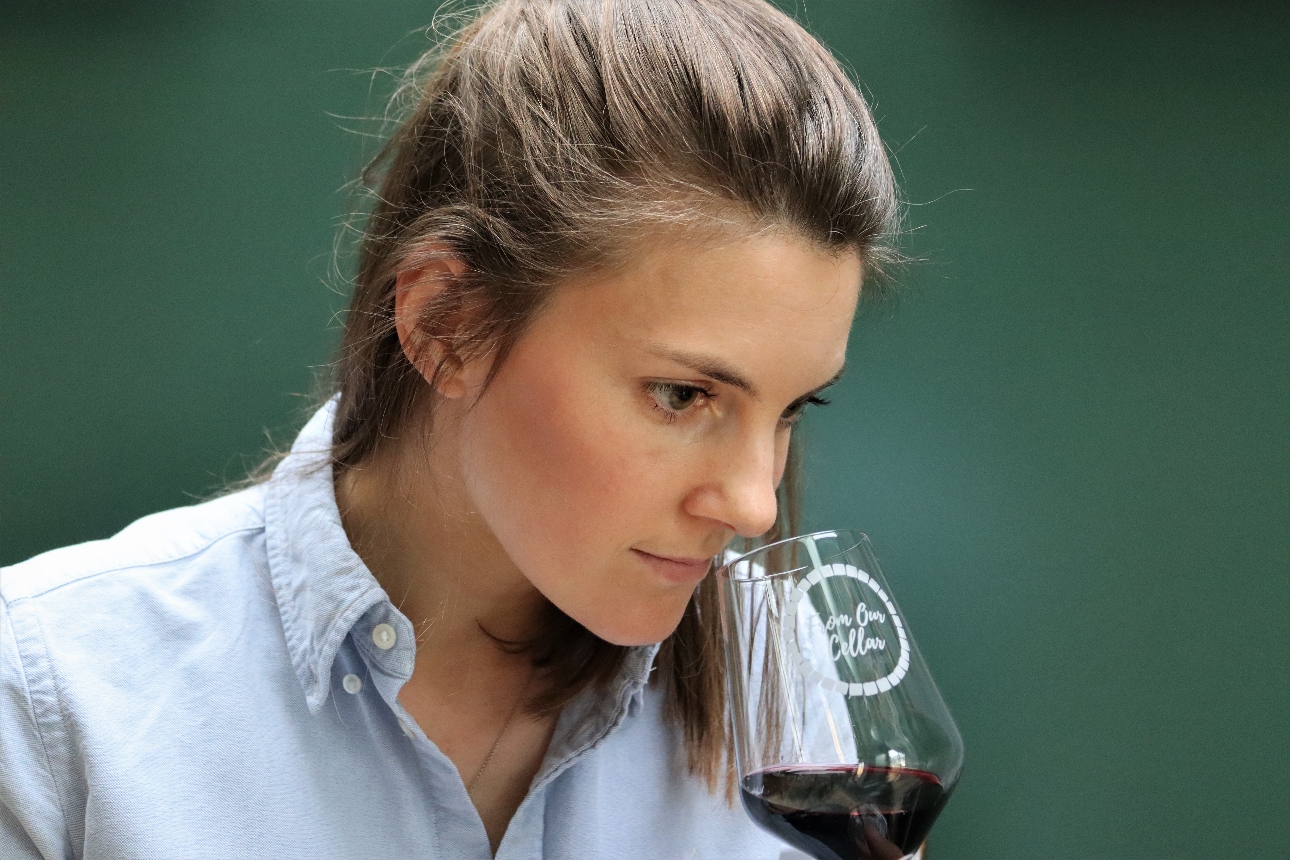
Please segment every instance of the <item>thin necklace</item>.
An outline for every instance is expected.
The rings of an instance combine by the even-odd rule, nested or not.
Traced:
[[[493,759],[502,739],[517,713],[531,682],[533,673],[531,669],[525,684],[510,711],[489,751],[480,767],[466,786],[467,792],[470,793]]]

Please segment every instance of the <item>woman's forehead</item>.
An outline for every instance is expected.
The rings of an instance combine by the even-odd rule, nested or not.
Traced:
[[[808,388],[837,372],[845,359],[845,347],[859,292],[861,264],[856,253],[831,254],[806,240],[780,234],[764,234],[726,243],[671,243],[642,251],[621,267],[575,279],[559,287],[535,327],[547,338],[579,342],[598,352],[616,352],[635,358],[650,356],[720,381],[734,367],[751,389],[769,377],[810,377]]]
[[[774,231],[710,241],[667,239],[641,246],[612,269],[592,272],[571,278],[560,291],[566,301],[590,312],[618,311],[611,317],[622,318],[634,313],[663,322],[681,313],[697,312],[754,318],[768,314],[792,313],[834,315],[840,308],[850,317],[860,290],[861,260],[855,250],[831,251],[794,233]]]

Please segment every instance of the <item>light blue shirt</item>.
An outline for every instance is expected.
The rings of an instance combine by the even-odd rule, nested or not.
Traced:
[[[369,860],[490,857],[487,835],[453,763],[427,737],[396,699],[414,666],[414,631],[351,548],[338,516],[328,460],[331,408],[315,414],[269,482],[207,503],[145,517],[110,539],[57,550],[0,571],[0,858],[363,858]],[[774,860],[797,855],[754,826],[741,809],[688,775],[680,734],[663,718],[661,693],[648,679],[657,646],[633,649],[612,687],[584,694],[564,709],[545,759],[498,849],[497,858],[630,858]]]

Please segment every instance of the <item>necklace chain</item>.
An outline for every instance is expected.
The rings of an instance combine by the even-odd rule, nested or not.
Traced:
[[[472,778],[466,786],[467,792],[470,793],[493,759],[506,732],[519,710],[532,679],[531,671],[529,677],[506,718],[483,762]]]

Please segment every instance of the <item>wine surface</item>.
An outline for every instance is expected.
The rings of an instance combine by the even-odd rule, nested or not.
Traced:
[[[896,860],[918,849],[951,793],[933,774],[913,769],[877,767],[793,765],[757,771],[744,778],[741,788],[742,801],[751,817],[768,831],[819,860]]]

